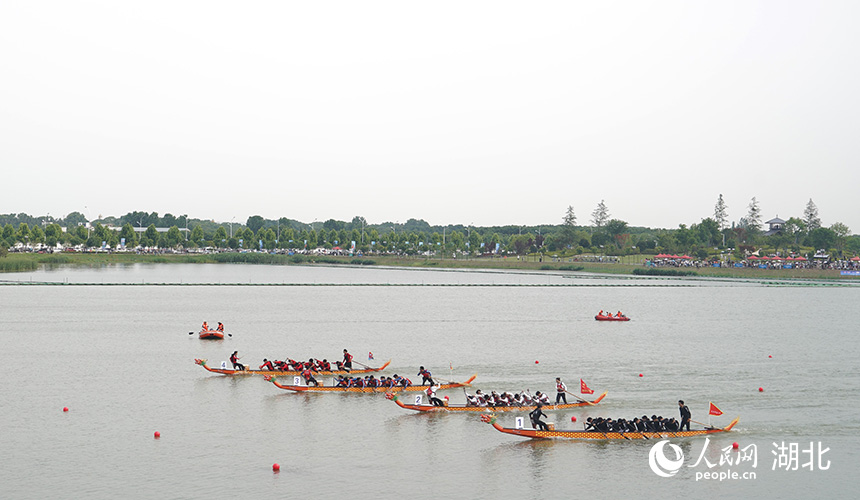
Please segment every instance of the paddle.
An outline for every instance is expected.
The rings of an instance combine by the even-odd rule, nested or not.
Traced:
[[[575,394],[565,389],[564,393],[565,392],[571,395],[577,399],[583,402],[589,404],[587,405],[595,406],[595,404],[581,398]]]

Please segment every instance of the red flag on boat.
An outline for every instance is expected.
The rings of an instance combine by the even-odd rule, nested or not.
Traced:
[[[723,412],[715,405],[711,402],[709,402],[709,406],[710,406],[709,410],[709,414],[712,415],[719,416],[723,414]]]
[[[584,394],[592,394],[595,392],[587,386],[583,379],[581,379],[581,393]]]

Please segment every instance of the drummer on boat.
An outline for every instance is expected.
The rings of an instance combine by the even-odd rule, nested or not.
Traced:
[[[240,371],[245,369],[244,365],[238,362],[240,358],[238,355],[238,351],[234,351],[234,353],[229,358],[233,366],[234,370],[240,370]],[[204,324],[205,326],[205,321]]]

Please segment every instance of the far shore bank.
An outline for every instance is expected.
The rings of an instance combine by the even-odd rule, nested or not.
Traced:
[[[334,256],[247,254],[236,253],[200,254],[77,253],[59,254],[11,253],[0,260],[0,272],[13,275],[17,272],[31,272],[43,267],[66,266],[97,267],[115,265],[152,264],[244,263],[262,265],[333,265],[376,266],[435,269],[466,269],[582,272],[600,274],[631,275],[643,272],[648,269],[643,263],[651,256],[638,255],[621,257],[617,262],[595,262],[577,261],[575,257],[560,259],[540,259],[534,256],[501,258],[497,257],[460,258],[452,259],[376,255],[364,257]],[[765,279],[860,280],[860,276],[842,276],[839,270],[825,269],[771,269],[718,267],[702,266],[685,268],[681,271],[689,276],[735,278],[744,279]]]

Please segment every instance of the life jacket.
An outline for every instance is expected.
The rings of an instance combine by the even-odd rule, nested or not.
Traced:
[[[559,392],[565,392],[566,387],[565,386],[563,383],[564,382],[560,382],[556,385],[558,393]]]
[[[224,330],[224,325],[221,323],[219,323],[217,329],[217,331],[223,332]]]
[[[202,330],[207,331],[209,330],[208,324],[207,322],[203,322],[202,326]]]
[[[400,381],[401,385],[405,386],[403,387],[411,386],[412,384],[411,380],[405,377],[402,377]]]

